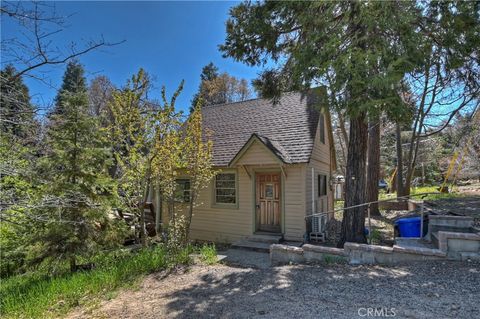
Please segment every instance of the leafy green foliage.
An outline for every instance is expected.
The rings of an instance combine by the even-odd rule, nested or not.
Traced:
[[[110,294],[120,287],[129,287],[144,275],[180,264],[186,264],[190,262],[189,255],[192,249],[188,247],[174,255],[169,255],[163,245],[152,248],[147,248],[135,253],[116,251],[112,253],[98,255],[94,260],[96,268],[90,271],[73,273],[67,273],[52,278],[48,275],[39,273],[29,273],[3,280],[0,289],[0,314],[5,318],[36,318],[55,317],[65,313],[72,308],[86,302],[92,302],[92,298],[103,298],[106,293]]]
[[[193,209],[197,202],[198,195],[201,189],[205,188],[214,176],[215,172],[212,168],[212,160],[213,154],[212,152],[213,144],[210,138],[210,132],[203,129],[203,123],[201,109],[201,105],[199,102],[185,123],[185,135],[183,136],[181,148],[183,153],[181,167],[185,169],[186,174],[190,177],[190,196],[189,209],[186,222],[187,238],[188,240],[188,233],[193,215]]]
[[[244,2],[231,9],[230,18],[227,22],[227,38],[221,48],[224,54],[251,65],[265,65],[271,58],[279,67],[266,70],[255,84],[264,96],[273,97],[290,90],[307,89],[312,85],[325,85],[328,89],[332,105],[348,110],[349,115],[355,116],[363,112],[378,113],[385,111],[395,118],[404,115],[405,108],[398,95],[399,84],[405,73],[415,66],[413,42],[417,37],[414,26],[418,10],[413,2],[310,2]]]
[[[121,202],[121,208],[136,216],[142,230],[144,222],[144,210],[141,204],[146,201],[153,182],[161,191],[162,197],[168,199],[171,205],[170,212],[173,217],[174,194],[176,186],[175,181],[180,160],[180,138],[181,114],[175,110],[175,101],[183,86],[183,82],[174,94],[170,101],[167,100],[165,88],[162,89],[162,99],[163,105],[157,105],[147,102],[146,96],[149,80],[142,68],[127,84],[124,89],[113,93],[112,101],[109,105],[113,121],[108,129],[117,167],[115,177],[118,182]],[[141,240],[145,243],[146,236],[142,231]]]
[[[1,91],[0,98],[0,105],[1,103],[0,114],[1,119],[0,126],[2,135],[8,134],[19,139],[22,139],[23,144],[28,141],[31,142],[36,128],[34,116],[35,115],[35,111],[30,101],[29,91],[27,87],[23,82],[22,77],[16,77],[16,71],[14,67],[8,64],[0,73],[0,87]]]
[[[216,263],[217,263],[217,253],[216,249],[215,244],[205,244],[201,246],[199,250],[201,257],[200,257],[202,261],[208,265],[212,265]]]
[[[110,159],[104,136],[98,128],[97,120],[87,113],[87,97],[85,92],[72,94],[67,92],[62,95],[62,112],[51,115],[47,135],[47,142],[51,148],[41,160],[40,171],[45,174],[43,184],[38,195],[38,200],[49,202],[47,206],[36,210],[36,215],[40,217],[38,224],[32,230],[29,252],[31,261],[35,263],[40,262],[47,258],[61,258],[70,260],[74,270],[76,256],[92,254],[99,245],[104,247],[121,243],[121,238],[117,234],[114,220],[109,217],[109,208],[115,198],[115,185],[107,172]]]

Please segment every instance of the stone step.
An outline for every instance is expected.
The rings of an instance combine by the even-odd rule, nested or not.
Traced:
[[[231,248],[238,249],[242,249],[261,252],[269,252],[271,243],[255,241],[244,239],[245,240],[240,240],[232,244]]]
[[[249,241],[265,243],[273,244],[274,243],[280,243],[282,240],[282,235],[280,234],[255,234],[253,235],[248,237],[247,240]]]
[[[480,261],[480,253],[470,252],[461,252],[460,254],[460,258],[462,261],[471,260],[476,260]]]

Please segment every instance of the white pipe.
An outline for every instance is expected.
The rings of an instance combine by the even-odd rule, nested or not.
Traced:
[[[314,169],[312,166],[311,171],[311,190],[311,196],[312,204],[311,202],[312,210],[312,214],[316,213],[315,212],[315,203],[314,196],[315,190],[314,192],[315,187],[314,174]]]

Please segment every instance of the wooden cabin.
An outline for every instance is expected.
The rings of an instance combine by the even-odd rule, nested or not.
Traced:
[[[210,184],[200,192],[191,225],[191,239],[229,243],[257,234],[282,236],[286,240],[302,241],[311,232],[309,218],[304,218],[309,214],[333,210],[332,173],[335,168],[335,160],[331,122],[327,108],[323,108],[317,95],[313,94],[289,93],[283,95],[276,104],[267,99],[256,99],[226,104],[207,106],[203,108],[203,126],[210,131],[213,142],[213,163],[217,174]],[[178,180],[179,192],[183,192],[188,200],[189,180],[187,175]],[[162,224],[168,224],[168,215],[165,209],[161,214]]]

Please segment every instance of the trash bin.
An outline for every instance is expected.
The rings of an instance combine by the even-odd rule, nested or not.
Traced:
[[[420,231],[421,217],[410,217],[408,218],[402,218],[396,221],[395,224],[398,228],[399,229],[400,237],[421,237],[420,235]]]

